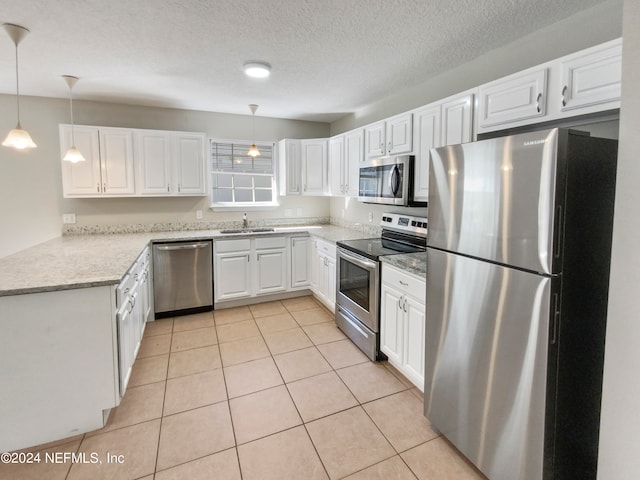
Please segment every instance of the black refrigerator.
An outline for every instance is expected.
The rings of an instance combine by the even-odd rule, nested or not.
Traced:
[[[566,129],[550,129],[431,150],[429,172],[425,370],[425,414],[435,427],[491,480],[596,479],[596,473],[617,151],[617,142]]]

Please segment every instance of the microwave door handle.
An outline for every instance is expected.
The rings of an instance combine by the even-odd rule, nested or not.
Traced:
[[[390,185],[389,185],[392,193],[394,197],[398,197],[397,196],[400,186],[400,176],[399,169],[398,165],[395,165],[392,171],[392,173],[390,177]]]

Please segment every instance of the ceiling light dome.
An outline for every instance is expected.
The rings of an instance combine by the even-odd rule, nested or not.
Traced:
[[[270,75],[271,67],[269,64],[261,62],[249,62],[244,64],[244,70],[245,74],[251,77],[256,78],[265,78]]]

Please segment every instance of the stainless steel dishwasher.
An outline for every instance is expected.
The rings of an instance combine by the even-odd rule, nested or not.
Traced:
[[[213,309],[212,247],[212,241],[181,242],[157,243],[153,245],[153,264],[154,302],[156,318],[193,313]]]

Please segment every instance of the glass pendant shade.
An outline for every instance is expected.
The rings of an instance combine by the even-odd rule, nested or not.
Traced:
[[[18,124],[15,129],[11,130],[6,138],[3,142],[2,145],[6,147],[11,147],[17,150],[23,150],[32,148],[36,148],[37,146],[33,141],[29,133],[21,128],[20,124]]]
[[[35,143],[28,132],[21,127],[20,122],[20,105],[18,55],[18,45],[30,31],[25,28],[15,24],[4,23],[3,27],[15,45],[15,60],[16,92],[17,122],[16,128],[12,129],[2,144],[4,147],[11,147],[17,150],[26,150],[38,147]]]
[[[67,161],[72,163],[76,163],[85,161],[85,159],[79,150],[74,146],[72,146],[72,147],[68,149],[64,157],[63,158],[64,161]]]
[[[253,143],[250,147],[250,148],[246,154],[252,157],[255,157],[260,155],[260,153],[256,145],[254,144]]]

